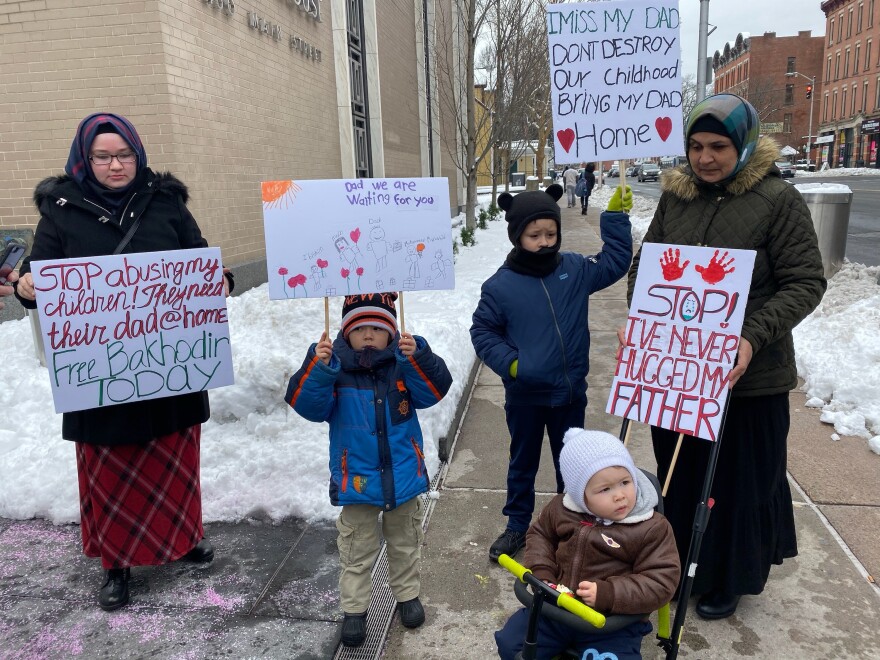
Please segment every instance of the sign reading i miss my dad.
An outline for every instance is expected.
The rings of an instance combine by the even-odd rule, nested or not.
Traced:
[[[728,393],[729,375],[736,359],[755,255],[755,251],[644,243],[625,332],[625,344],[621,347],[606,412],[633,420],[713,441],[717,438]]]
[[[548,5],[547,19],[553,116],[557,161],[583,161],[642,158],[684,153],[683,144],[680,25],[678,0],[614,0],[616,1]]]
[[[270,299],[327,297],[381,291],[454,289],[453,255],[447,178],[440,178],[376,179],[276,181],[262,182],[262,193]]]
[[[234,383],[220,252],[217,248],[195,249],[32,262],[37,304],[56,412],[68,412],[196,392]]]

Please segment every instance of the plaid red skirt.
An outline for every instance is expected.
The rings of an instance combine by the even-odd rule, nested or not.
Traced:
[[[178,559],[191,550],[203,537],[200,484],[200,424],[181,431],[157,438],[144,445],[100,446],[76,442],[76,451],[80,498],[82,539],[84,554],[90,557],[100,557],[105,569],[149,565],[160,565]]]

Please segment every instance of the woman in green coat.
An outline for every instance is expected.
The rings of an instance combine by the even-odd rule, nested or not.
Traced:
[[[746,100],[728,93],[706,98],[691,111],[686,128],[688,164],[667,172],[661,177],[662,196],[643,242],[754,250],[756,257],[735,368],[731,372],[732,395],[724,427],[711,496],[716,501],[703,540],[692,592],[700,596],[696,613],[707,619],[726,618],[735,612],[741,595],[762,593],[771,566],[798,554],[791,495],[786,478],[786,444],[789,427],[789,393],[798,383],[791,330],[817,306],[827,286],[810,212],[798,191],[782,179],[774,163],[780,154],[778,144],[760,135],[758,114]],[[665,501],[665,513],[673,527],[683,567],[688,550],[695,510],[699,501],[710,449],[708,441],[685,438]],[[678,434],[652,426],[652,438],[661,482],[666,478]],[[638,252],[629,272],[630,299],[642,252]]]

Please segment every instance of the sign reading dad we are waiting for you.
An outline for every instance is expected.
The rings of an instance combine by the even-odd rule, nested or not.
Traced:
[[[37,295],[37,304],[56,412],[68,412],[200,391],[234,383],[220,252],[217,248],[195,249],[32,262],[32,269]]]
[[[556,162],[579,161],[643,158],[683,153],[680,23],[678,0],[613,0],[615,1],[548,5],[547,20]]]
[[[442,289],[454,289],[454,278],[448,183],[446,178],[362,179],[276,181],[262,182],[262,193],[270,299],[342,296],[359,293]]]
[[[633,420],[708,440],[717,439],[728,394],[729,376],[736,360],[755,256],[755,251],[645,243],[642,248],[632,300],[606,412]]]

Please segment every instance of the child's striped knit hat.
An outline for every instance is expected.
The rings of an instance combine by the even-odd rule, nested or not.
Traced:
[[[397,333],[395,301],[397,297],[397,293],[371,293],[346,296],[342,310],[342,328],[343,336],[347,341],[351,331],[361,326],[376,326],[387,330],[392,340]]]

